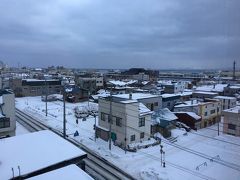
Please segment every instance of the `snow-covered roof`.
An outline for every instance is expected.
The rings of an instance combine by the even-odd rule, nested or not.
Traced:
[[[227,112],[240,114],[240,107],[239,106],[235,106],[235,107],[229,109],[223,110],[223,112]]]
[[[180,96],[180,94],[170,94],[166,93],[161,95],[163,99],[164,98],[167,98]]]
[[[198,94],[202,94],[213,95],[218,95],[218,93],[205,91],[195,91],[194,93]]]
[[[158,111],[154,112],[152,116],[152,120],[156,123],[160,123],[162,121],[160,120],[169,121],[173,121],[177,119],[178,119],[176,115],[167,108],[163,108],[165,109],[161,109]]]
[[[223,99],[236,100],[236,98],[235,97],[225,96],[217,96],[213,98],[218,99]]]
[[[121,81],[112,80],[108,82],[116,86],[126,86],[126,83],[122,81]]]
[[[141,99],[152,98],[161,97],[158,95],[154,95],[147,93],[132,93],[132,99],[136,100]],[[127,99],[129,99],[129,94],[120,94],[116,95],[112,95],[115,97]]]
[[[181,104],[173,106],[176,108],[185,107],[192,106],[196,106],[202,103],[197,100],[192,100],[190,101],[186,101]]]
[[[81,169],[75,165],[70,165],[53,171],[51,171],[47,173],[36,176],[31,178],[31,180],[55,180],[53,179],[62,180],[94,180],[88,174]]]
[[[212,92],[210,91],[215,92],[223,92],[225,86],[226,87],[229,85],[227,84],[217,84],[215,85],[211,85],[201,86],[196,88],[197,91],[205,91]]]
[[[0,147],[1,151],[0,156],[0,171],[1,179],[8,179],[12,178],[12,168],[14,168],[15,174],[18,174],[18,165],[21,170],[21,176],[56,164],[64,161],[79,157],[85,156],[86,153],[62,138],[52,132],[48,130],[43,130],[45,131],[40,131],[12,137],[5,139],[0,139]]]
[[[201,119],[202,118],[195,113],[193,112],[173,112],[176,114],[180,114],[184,113],[187,114],[197,120]]]
[[[152,114],[153,112],[146,107],[143,103],[139,103],[139,108],[140,116],[148,114]]]

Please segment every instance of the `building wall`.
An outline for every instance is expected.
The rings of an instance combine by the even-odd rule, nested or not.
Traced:
[[[206,127],[216,123],[217,122],[219,122],[221,117],[221,105],[220,101],[216,101],[218,102],[211,102],[205,103],[200,105],[200,114],[198,114],[202,119],[201,123],[201,127]]]
[[[221,104],[221,108],[222,110],[229,109],[236,106],[236,98],[231,99],[225,98],[227,99],[221,98],[216,98],[218,97],[214,98],[220,100]]]
[[[2,110],[4,114],[7,118],[10,118],[10,127],[6,128],[1,128],[0,131],[0,136],[7,136],[5,135],[14,136],[15,134],[16,125],[15,108],[15,96],[12,92],[11,94],[3,94],[2,97],[3,106],[2,104]]]
[[[208,93],[210,94],[207,93],[193,92],[192,97],[195,98],[205,99],[206,98],[213,98],[219,94],[215,93]]]
[[[224,119],[223,124],[224,122],[223,127],[223,132],[227,134],[235,135],[236,136],[240,136],[240,111],[237,113],[223,111]],[[230,123],[231,125],[235,126],[235,130],[234,128],[229,126]]]
[[[124,148],[126,146],[131,143],[136,143],[141,141],[142,140],[147,140],[150,136],[150,124],[151,116],[149,115],[145,116],[145,126],[141,127],[139,127],[139,115],[138,110],[139,104],[138,102],[132,103],[128,103],[112,102],[112,121],[113,121],[111,129],[113,134],[115,132],[117,139],[115,144],[119,145]],[[99,119],[98,123],[99,126],[104,128],[104,129],[108,130],[110,129],[110,125],[108,121],[109,120],[102,121],[104,120],[101,120],[102,113],[103,113],[108,117],[110,113],[110,102],[104,99],[99,99]],[[116,119],[115,117],[121,118],[121,126],[117,126],[116,123]],[[144,131],[144,138],[140,139],[140,133]],[[131,136],[135,134],[135,140],[131,142]],[[125,140],[126,138],[126,142],[125,144]]]
[[[161,109],[162,107],[162,99],[160,95],[159,97],[155,97],[142,99],[137,100],[142,103],[152,111],[156,111]]]
[[[175,94],[181,92],[183,92],[185,88],[185,84],[183,83],[176,83],[169,85],[165,85],[165,90],[164,88],[165,93],[170,93]]]

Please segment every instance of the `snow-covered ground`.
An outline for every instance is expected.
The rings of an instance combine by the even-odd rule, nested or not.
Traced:
[[[67,134],[71,135],[77,130],[79,135],[76,139],[96,152],[106,159],[112,162],[138,179],[205,179],[228,179],[235,180],[240,179],[240,171],[233,169],[236,168],[240,169],[240,138],[227,135],[220,133],[220,136],[217,136],[217,125],[212,126],[207,129],[203,129],[196,132],[195,131],[188,133],[181,129],[176,129],[172,131],[173,136],[177,137],[177,141],[173,145],[166,140],[163,140],[162,145],[165,152],[166,168],[161,167],[160,145],[139,150],[135,153],[130,151],[126,153],[121,149],[113,145],[111,151],[108,150],[108,143],[98,138],[96,142],[94,140],[94,117],[88,117],[86,121],[79,120],[77,125],[73,109],[77,107],[85,109],[89,106],[87,102],[82,103],[66,103]],[[59,130],[62,130],[63,124],[63,103],[59,101],[53,102],[48,102],[48,117],[45,116],[45,103],[41,101],[41,97],[26,97],[24,98],[16,98],[16,107],[30,114],[39,120]],[[213,161],[207,159],[194,154],[196,151],[213,158]],[[93,103],[89,103],[90,107],[97,107],[97,104]],[[214,161],[217,160],[224,163],[222,165]],[[187,152],[185,148],[191,149]],[[205,137],[207,136],[212,138]]]
[[[25,127],[20,124],[21,123],[16,122],[16,132],[15,130],[16,136],[19,135],[30,133]]]

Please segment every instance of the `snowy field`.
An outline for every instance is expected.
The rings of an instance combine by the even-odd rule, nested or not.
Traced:
[[[224,179],[239,180],[240,178],[240,138],[221,134],[217,137],[217,125],[212,126],[207,129],[203,129],[196,132],[194,131],[186,134],[186,132],[180,129],[175,129],[172,133],[174,137],[177,137],[175,143],[170,143],[169,141],[164,139],[162,143],[166,161],[166,168],[161,167],[161,160],[160,147],[158,146],[151,147],[139,150],[135,153],[131,152],[126,153],[121,149],[113,145],[111,151],[108,150],[108,143],[98,138],[96,142],[94,140],[94,131],[93,127],[95,122],[94,117],[89,116],[86,121],[79,120],[77,125],[74,113],[74,108],[76,107],[84,109],[88,108],[88,102],[81,103],[66,103],[67,134],[73,137],[73,133],[77,130],[79,132],[79,136],[75,138],[82,143],[99,154],[106,159],[112,162],[138,179],[168,179],[172,180],[187,179],[219,179],[226,180]],[[52,127],[62,131],[63,123],[63,102],[59,101],[52,102],[48,102],[48,117],[45,116],[45,102],[41,102],[41,97],[25,97],[23,98],[16,98],[16,107],[21,110],[31,115],[40,121],[44,122]],[[90,107],[98,108],[96,103],[89,103]]]

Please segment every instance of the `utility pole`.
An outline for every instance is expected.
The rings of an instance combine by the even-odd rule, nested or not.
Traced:
[[[47,88],[47,82],[45,77],[45,101],[46,107],[45,112],[46,110],[46,117],[48,115],[47,106],[48,97]]]
[[[96,125],[96,114],[94,112],[95,124],[94,126],[95,130],[95,143],[96,141],[96,128],[97,130]]]
[[[66,105],[65,98],[65,90],[63,86],[63,137],[66,138],[66,108],[65,105],[66,107],[65,103]]]
[[[112,128],[111,130],[112,126],[112,90],[111,88],[110,95],[110,108],[109,121],[109,125],[110,123],[109,128],[109,150],[111,150],[111,140]]]
[[[162,156],[163,152],[163,151],[162,147],[163,149],[163,145],[160,145],[161,150],[160,148],[161,160],[161,167],[163,162]]]

